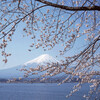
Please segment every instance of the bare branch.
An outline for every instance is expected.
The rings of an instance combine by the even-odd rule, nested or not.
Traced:
[[[18,7],[19,9],[20,5],[21,0],[18,0]]]
[[[86,6],[82,7],[71,7],[57,4],[53,3],[43,0],[35,0],[40,2],[42,2],[40,3],[47,4],[49,6],[50,6],[63,9],[65,10],[74,11],[84,11],[88,10],[86,11],[90,10],[89,11],[93,10],[97,10],[100,11],[100,6],[94,6],[88,7],[90,6],[84,7]]]

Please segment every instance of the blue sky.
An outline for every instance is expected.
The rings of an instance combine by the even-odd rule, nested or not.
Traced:
[[[4,68],[8,67],[7,68],[16,66],[24,63],[37,57],[43,54],[48,54],[52,56],[59,60],[63,59],[63,56],[59,56],[59,49],[60,51],[63,47],[62,48],[61,43],[55,46],[52,50],[46,51],[45,51],[41,48],[37,49],[33,48],[31,52],[28,51],[29,48],[30,50],[30,46],[33,41],[30,36],[23,37],[23,33],[24,34],[22,30],[23,30],[24,24],[25,23],[20,23],[17,28],[15,33],[12,37],[12,41],[8,43],[8,45],[6,49],[6,52],[13,54],[9,57],[8,58],[8,62],[5,64],[3,61],[2,63],[3,57],[0,55],[1,60],[0,58],[0,69]],[[77,52],[81,49],[81,44],[83,43],[84,45],[84,39],[79,39],[75,45],[74,51],[73,48],[71,51],[66,53],[66,56],[72,55]],[[80,44],[80,48],[79,46]],[[57,55],[57,58],[56,57]]]
[[[24,25],[24,24],[21,23],[17,28],[15,33],[12,38],[12,42],[9,42],[8,46],[6,50],[7,52],[12,54],[9,58],[8,56],[8,61],[6,65],[4,62],[2,62],[3,57],[0,54],[0,68],[11,67],[19,65],[24,63],[37,57],[43,54],[48,54],[56,58],[56,56],[58,56],[58,57],[57,58],[59,60],[63,58],[63,56],[59,56],[57,55],[59,55],[59,49],[63,49],[62,48],[61,44],[56,45],[53,49],[49,51],[45,51],[41,48],[37,49],[33,48],[31,52],[30,52],[27,50],[31,48],[29,47],[31,44],[33,40],[30,39],[30,35],[28,38],[27,36],[23,38],[23,33],[22,29]],[[77,40],[75,44],[73,49],[70,51],[69,51],[64,55],[69,56],[70,56],[77,53],[84,47],[81,46],[85,45],[86,41],[84,41],[84,36],[78,39]],[[82,31],[84,31],[84,27],[83,30],[81,28],[81,32]],[[75,17],[74,15],[73,18]]]
[[[9,69],[9,67],[13,67],[24,63],[37,57],[43,54],[48,54],[54,57],[59,60],[60,60],[64,57],[63,56],[59,56],[59,49],[62,49],[61,44],[60,45],[56,45],[52,50],[46,51],[45,51],[41,48],[37,49],[33,48],[31,52],[30,52],[27,50],[31,48],[29,46],[31,45],[32,41],[30,38],[31,37],[23,37],[22,27],[21,29],[20,24],[12,38],[12,42],[9,42],[8,46],[6,50],[8,52],[12,54],[9,58],[8,56],[8,62],[5,64],[6,63],[2,62],[2,58],[3,59],[1,55],[0,56],[1,56],[0,59],[1,57],[0,64],[0,69],[8,67]],[[81,48],[81,47],[82,42],[84,45],[84,40],[82,39],[80,39],[76,42],[74,50],[73,49],[69,52],[66,53],[66,56],[71,55],[78,52],[78,50],[82,49]]]
[[[46,54],[45,53],[47,54],[51,54],[49,55],[56,57],[57,53],[57,49],[55,47],[54,49],[50,51],[46,51],[44,52],[44,50],[42,48],[38,49],[34,49],[30,52],[27,50],[31,47],[29,47],[32,41],[31,40],[29,37],[26,37],[22,38],[24,37],[20,34],[21,35],[17,35],[17,34],[13,36],[12,42],[9,42],[9,44],[6,51],[12,54],[9,58],[8,56],[8,61],[6,65],[3,61],[2,63],[2,59],[4,58],[0,57],[1,58],[0,63],[0,68],[7,67],[12,67],[17,65],[22,64],[39,56],[42,54]],[[58,46],[57,48],[59,48]]]
[[[57,54],[58,56],[58,49],[61,47],[57,46],[52,50],[51,51],[47,51],[43,52],[45,51],[41,48],[37,49],[33,48],[31,52],[28,51],[29,48],[30,50],[30,46],[32,42],[33,41],[29,38],[31,37],[23,37],[22,27],[21,29],[20,24],[12,38],[12,42],[9,42],[8,46],[6,50],[7,52],[13,54],[9,57],[8,58],[8,62],[6,64],[3,62],[2,61],[3,58],[0,54],[0,68],[11,67],[21,64],[22,64],[39,56],[43,54],[48,54],[54,57],[56,57]]]
[[[33,48],[31,52],[28,51],[29,48],[30,50],[30,46],[33,41],[30,36],[26,37],[28,36],[23,37],[23,33],[24,34],[22,30],[23,30],[24,23],[23,25],[21,22],[17,28],[15,33],[12,38],[12,41],[8,43],[8,45],[6,49],[7,52],[13,54],[9,57],[8,58],[8,62],[6,64],[3,62],[2,61],[3,58],[0,54],[0,69],[5,68],[13,67],[18,65],[23,64],[26,62],[31,60],[43,54],[48,54],[54,57],[59,60],[63,59],[63,56],[59,56],[59,50],[63,49],[64,48],[60,45],[63,43],[61,43],[55,46],[52,50],[46,51],[45,51],[41,48],[37,49]],[[82,44],[84,45],[87,42],[85,41],[84,40],[84,36],[78,39],[77,40],[75,44],[73,49],[69,51],[64,55],[69,56],[70,56],[77,53],[81,50],[82,47],[83,49]]]

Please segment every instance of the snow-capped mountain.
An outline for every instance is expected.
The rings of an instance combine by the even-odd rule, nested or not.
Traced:
[[[44,65],[48,63],[60,63],[58,60],[51,56],[47,54],[44,54],[32,60],[25,63],[23,64],[26,66],[36,64],[40,65]]]
[[[23,71],[18,71],[24,67],[27,69],[27,68],[32,67],[30,68],[34,67],[32,68],[36,67],[35,68],[39,65],[45,65],[49,63],[49,64],[52,63],[61,63],[53,57],[47,54],[44,54],[32,60],[27,62],[22,65],[21,65],[11,68],[0,70],[0,78],[16,78],[23,77],[25,72]]]

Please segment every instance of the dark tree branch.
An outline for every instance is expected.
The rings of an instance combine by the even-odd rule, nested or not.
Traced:
[[[18,8],[19,8],[21,0],[18,0]]]
[[[42,2],[40,3],[47,4],[49,6],[50,6],[63,9],[65,10],[76,11],[84,11],[89,10],[87,11],[96,10],[100,11],[100,6],[94,6],[94,5],[90,7],[89,6],[85,7],[87,6],[81,7],[71,7],[57,4],[53,3],[43,0],[35,0],[40,2]]]

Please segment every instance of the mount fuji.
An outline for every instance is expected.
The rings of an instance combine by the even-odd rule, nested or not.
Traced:
[[[60,61],[59,61],[53,57],[47,54],[44,54],[32,60],[25,63],[23,64],[26,66],[37,64],[38,65],[44,65],[50,63],[50,64],[53,63],[60,63]]]
[[[0,79],[10,79],[15,78],[24,77],[24,73],[26,72],[22,71],[18,71],[24,67],[27,68],[31,68],[29,67],[33,68],[38,66],[39,65],[45,65],[49,63],[49,64],[54,63],[60,63],[60,61],[59,61],[53,57],[47,54],[44,54],[34,59],[27,62],[22,65],[16,66],[11,68],[5,69],[0,70]]]

